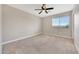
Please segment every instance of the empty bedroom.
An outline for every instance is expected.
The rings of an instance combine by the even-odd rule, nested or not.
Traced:
[[[78,32],[79,28],[78,24],[79,22],[79,5],[75,4],[0,4],[0,23],[1,21],[0,26],[0,53],[3,54],[78,54],[79,52],[79,30]]]

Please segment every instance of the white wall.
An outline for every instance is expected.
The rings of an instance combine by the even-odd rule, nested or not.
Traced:
[[[2,6],[3,10],[3,14],[2,17],[3,15],[2,27],[3,33],[2,31],[3,37],[2,36],[3,40],[2,41],[4,42],[16,39],[22,37],[24,37],[32,35],[37,34],[41,32],[41,19],[33,15],[27,13],[18,9],[5,5]]]
[[[1,34],[2,30],[1,32],[2,26],[1,28],[2,24],[1,25],[2,21],[1,23],[2,19],[2,15],[1,8],[1,4],[0,7],[0,54],[2,50],[1,44],[2,38],[2,32]]]
[[[43,23],[43,28],[42,26],[43,30],[43,33],[51,35],[56,35],[65,37],[70,38],[72,37],[72,12],[70,10],[69,12],[58,14],[44,18],[42,19],[43,21],[42,25]],[[59,16],[63,16],[61,15],[69,15],[70,17],[70,23],[68,28],[58,28],[60,27],[56,28],[58,27],[53,27],[52,25],[52,21],[53,17]]]
[[[74,37],[75,39],[74,38],[75,45],[79,52],[79,5],[75,5],[74,12]]]

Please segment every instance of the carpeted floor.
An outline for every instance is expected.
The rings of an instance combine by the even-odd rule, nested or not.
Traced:
[[[77,52],[73,42],[73,39],[68,39],[54,36],[43,35],[39,35],[31,38],[21,40],[11,43],[4,45],[3,46],[3,54],[77,54]]]

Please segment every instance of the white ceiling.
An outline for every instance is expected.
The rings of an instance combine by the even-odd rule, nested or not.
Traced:
[[[50,11],[49,10],[47,15],[45,12],[44,12],[40,14],[37,13],[41,12],[39,10],[35,11],[34,9],[37,9],[41,7],[41,4],[9,4],[10,6],[20,9],[24,11],[32,14],[36,16],[43,17],[52,15],[65,12],[72,10],[74,6],[73,4],[47,4],[47,7],[54,7],[54,9]]]

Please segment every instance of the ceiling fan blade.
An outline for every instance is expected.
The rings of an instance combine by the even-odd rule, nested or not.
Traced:
[[[46,10],[51,10],[55,8],[53,8],[46,8]]]
[[[38,13],[41,14],[43,12],[41,11]]]
[[[37,10],[43,10],[41,9],[34,9]]]
[[[45,11],[47,14],[49,13],[45,10]]]

